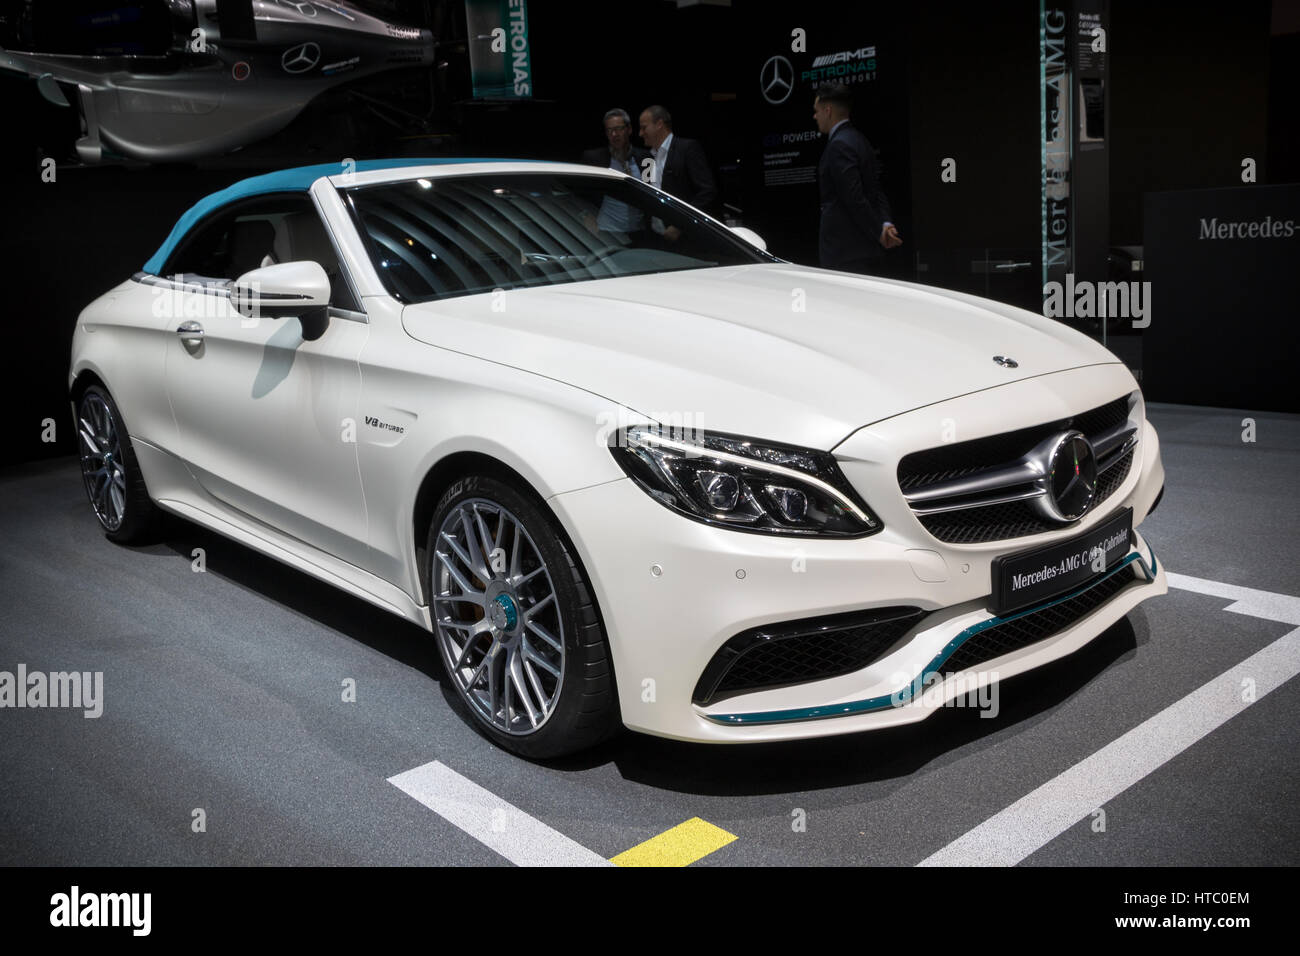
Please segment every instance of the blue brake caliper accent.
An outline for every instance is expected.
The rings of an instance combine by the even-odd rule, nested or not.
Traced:
[[[504,610],[506,617],[506,630],[512,629],[516,626],[518,619],[517,607],[514,601],[506,594],[500,594],[495,598],[495,602]]]

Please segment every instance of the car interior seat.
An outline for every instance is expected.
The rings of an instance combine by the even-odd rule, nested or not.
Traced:
[[[267,220],[263,219],[237,220],[233,225],[230,232],[229,259],[230,278],[235,279],[252,270],[261,267],[267,255],[272,253],[276,235],[275,227]]]
[[[278,262],[305,261],[314,261],[321,265],[330,280],[332,304],[343,304],[351,299],[342,287],[344,283],[336,254],[319,218],[313,211],[286,215],[276,236],[273,251]]]

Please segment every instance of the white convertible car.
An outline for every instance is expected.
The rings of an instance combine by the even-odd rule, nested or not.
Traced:
[[[1138,527],[1164,491],[1160,448],[1133,376],[1113,354],[1061,324],[1019,309],[940,289],[796,266],[767,254],[755,233],[726,226],[633,178],[598,168],[537,162],[405,160],[300,168],[247,179],[194,205],[142,270],[89,305],[78,318],[69,377],[85,483],[96,517],[113,541],[146,536],[161,508],[209,528],[419,624],[433,632],[458,699],[474,724],[504,748],[539,759],[588,747],[622,727],[695,742],[755,742],[856,732],[919,720],[962,693],[1070,654],[1168,585]]]

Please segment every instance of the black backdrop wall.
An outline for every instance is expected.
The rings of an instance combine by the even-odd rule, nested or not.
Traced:
[[[1255,158],[1260,183],[1287,181],[1269,178],[1267,132],[1270,104],[1277,115],[1300,116],[1295,105],[1268,102],[1271,3],[1266,0],[1245,0],[1231,4],[1193,5],[1180,12],[1159,3],[1112,3],[1112,60],[1115,93],[1112,100],[1111,217],[1113,246],[1143,243],[1143,195],[1148,192],[1241,185],[1242,158]]]
[[[705,141],[726,201],[739,202],[736,173],[739,135],[734,11],[713,6],[681,8],[661,0],[628,0],[615,6],[597,2],[531,3],[530,22],[536,100],[509,106],[472,103],[453,49],[450,80],[439,77],[448,99],[439,104],[431,136],[398,136],[373,122],[361,107],[312,106],[282,133],[233,155],[193,164],[166,166],[121,165],[78,166],[72,149],[79,130],[74,112],[47,104],[30,80],[0,75],[4,122],[0,127],[0,201],[5,214],[0,246],[8,337],[0,355],[0,398],[11,426],[0,448],[0,464],[70,454],[75,450],[66,393],[66,371],[75,317],[88,302],[138,270],[162,241],[178,216],[198,198],[245,176],[293,165],[392,155],[464,155],[576,160],[583,150],[603,143],[602,116],[609,107],[625,107],[634,117],[652,102],[668,106],[680,134]],[[47,155],[59,160],[55,182],[43,182],[41,161]],[[449,32],[465,30],[462,21],[445,23]],[[54,442],[48,442],[47,420],[55,421]]]
[[[971,281],[970,258],[979,249],[1003,250],[1008,256],[1036,248],[1038,235],[1037,141],[1038,5],[1032,0],[980,4],[939,0],[916,6],[847,4],[813,7],[737,0],[732,7],[676,5],[662,0],[530,4],[536,102],[508,107],[469,103],[454,47],[445,53],[452,65],[435,79],[441,98],[428,136],[387,136],[365,112],[312,107],[283,134],[229,157],[184,167],[77,167],[67,163],[76,133],[76,117],[43,101],[30,80],[0,78],[5,123],[0,126],[0,251],[7,339],[0,353],[0,399],[10,426],[0,447],[0,461],[11,462],[74,452],[64,381],[73,322],[83,305],[140,267],[184,208],[202,195],[247,175],[283,166],[380,155],[486,155],[568,159],[601,141],[600,116],[613,105],[635,113],[654,101],[670,107],[680,134],[704,140],[727,202],[744,210],[743,220],[768,236],[778,254],[812,262],[817,209],[805,184],[782,205],[758,187],[763,133],[813,128],[807,91],[778,128],[766,122],[757,76],[770,46],[796,26],[880,47],[880,82],[858,119],[883,156],[886,183],[906,244],[895,257],[896,275],[951,286]],[[1270,0],[1176,3],[1112,0],[1111,224],[1114,245],[1142,242],[1142,197],[1152,191],[1240,184],[1240,158],[1258,158],[1260,184],[1297,178],[1296,67],[1300,17],[1280,16]],[[449,36],[464,27],[457,3],[433,3]],[[940,183],[937,164],[946,156],[958,159],[958,182]],[[61,159],[56,182],[41,182],[41,157]],[[44,420],[56,421],[57,442],[42,442]],[[1015,301],[1031,288],[990,293]]]
[[[909,123],[910,47],[907,8],[873,4],[809,7],[791,4],[776,12],[743,5],[738,8],[744,57],[739,75],[744,132],[741,142],[744,223],[766,237],[770,251],[792,261],[818,264],[819,191],[814,172],[824,146],[812,115],[817,84],[829,80],[843,81],[854,95],[853,124],[863,132],[876,152],[884,191],[890,199],[895,224],[904,236],[912,236]],[[898,276],[910,272],[911,254],[901,251],[887,255],[886,270]]]
[[[944,2],[929,7],[911,23],[911,167],[915,229],[909,249],[918,280],[1002,299],[1033,309],[1041,283],[1034,268],[1002,277],[972,270],[972,262],[994,259],[1037,262],[1040,232],[1039,5],[1035,0],[1010,0],[995,4]],[[947,158],[955,161],[956,181],[941,180],[941,165]]]

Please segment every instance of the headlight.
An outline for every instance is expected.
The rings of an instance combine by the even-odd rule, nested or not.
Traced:
[[[611,452],[625,472],[651,496],[669,508],[702,522],[752,532],[798,536],[859,537],[879,531],[882,525],[844,477],[833,457],[825,452],[763,442],[739,436],[676,431],[647,425],[622,428],[612,435]]]

